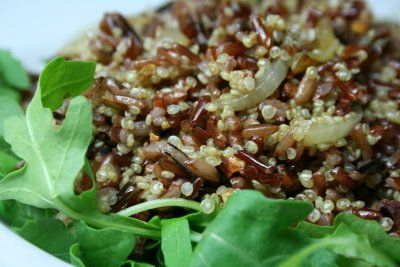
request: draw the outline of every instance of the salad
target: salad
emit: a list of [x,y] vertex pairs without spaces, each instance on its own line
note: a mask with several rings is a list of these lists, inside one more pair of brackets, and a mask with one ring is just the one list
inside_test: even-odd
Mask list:
[[126,17],[117,13],[106,13],[97,27],[67,46],[47,64],[39,77],[29,76],[18,61],[6,50],[0,50],[0,219],[15,232],[38,247],[75,266],[133,267],[164,266],[170,267],[243,266],[399,266],[400,261],[400,38],[399,26],[375,21],[364,0],[319,1],[197,0],[174,2],[137,17]]

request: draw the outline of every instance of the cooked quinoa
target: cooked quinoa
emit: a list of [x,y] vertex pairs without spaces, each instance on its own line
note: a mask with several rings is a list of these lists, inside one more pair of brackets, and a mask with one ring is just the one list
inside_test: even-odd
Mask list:
[[[85,94],[93,106],[93,140],[88,157],[99,189],[99,208],[105,212],[115,212],[138,203],[161,198],[181,198],[199,200],[205,213],[211,213],[217,205],[223,205],[231,194],[240,189],[255,189],[270,198],[305,200],[313,204],[315,209],[308,216],[308,221],[321,225],[331,225],[335,216],[341,212],[351,212],[363,218],[378,221],[391,236],[400,235],[400,43],[396,36],[399,32],[397,27],[386,23],[375,23],[367,6],[361,0],[313,1],[249,1],[197,1],[176,1],[152,13],[129,19],[115,13],[106,14],[98,27],[63,51],[66,57],[97,61],[96,79],[91,89]],[[146,222],[153,215],[167,217],[183,213],[181,208],[169,208],[135,215]],[[76,187],[78,193],[91,187],[91,180],[84,175]],[[57,113],[63,119],[65,107]]]

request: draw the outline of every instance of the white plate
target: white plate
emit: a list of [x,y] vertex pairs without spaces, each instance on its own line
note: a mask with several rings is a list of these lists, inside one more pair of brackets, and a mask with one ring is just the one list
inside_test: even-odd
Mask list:
[[[43,62],[56,53],[61,47],[84,29],[98,22],[105,11],[119,11],[125,14],[131,14],[138,13],[158,5],[166,0],[112,0],[107,1],[85,0],[70,0],[66,1],[42,0],[31,1],[21,0],[0,0],[0,48],[10,49],[24,64],[29,70],[38,72],[43,66]],[[46,253],[20,238],[0,223],[0,267],[17,267],[21,266],[40,267],[46,266],[57,267],[65,267],[69,265]],[[398,13],[400,6],[400,0],[388,0],[382,1],[368,0],[378,18],[383,19],[400,20]]]

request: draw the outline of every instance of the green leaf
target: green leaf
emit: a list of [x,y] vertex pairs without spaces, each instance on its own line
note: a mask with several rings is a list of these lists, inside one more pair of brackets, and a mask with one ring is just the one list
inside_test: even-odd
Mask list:
[[34,221],[31,221],[27,223],[21,228],[15,231],[22,237],[33,244],[57,257],[66,261],[69,261],[69,252],[70,248],[75,242],[73,237],[62,222],[56,219],[52,218],[45,218]]
[[[52,208],[57,209],[73,219],[81,220],[91,225],[101,228],[111,227],[132,233],[155,238],[161,237],[159,227],[149,225],[142,221],[114,214],[103,214],[98,209],[98,201],[96,187],[79,195],[75,195],[73,187],[75,179],[82,169],[86,152],[92,136],[91,107],[88,101],[83,97],[78,97],[71,100],[64,122],[60,127],[54,125],[51,110],[42,107],[41,98],[41,91],[46,88],[39,89],[27,109],[26,116],[15,117],[6,121],[5,140],[10,143],[15,154],[25,161],[24,167],[4,177],[0,182],[0,199],[14,199],[26,204],[41,208]],[[50,77],[43,78],[51,84]]]
[[0,216],[4,222],[13,228],[20,228],[24,226],[27,222],[34,221],[39,219],[48,218],[54,214],[51,210],[39,209],[38,208],[23,204],[14,200],[5,200],[1,202],[4,210]]
[[72,245],[70,249],[70,260],[71,264],[77,267],[85,267],[85,265],[82,260],[81,257],[80,249],[80,245],[77,243],[73,245]]
[[353,233],[360,235],[366,235],[372,247],[380,250],[385,253],[398,263],[400,263],[400,253],[399,255],[400,247],[400,240],[394,238],[390,236],[384,231],[379,223],[375,221],[365,220],[358,217],[352,214],[348,214],[342,213],[337,216],[335,220],[335,225],[343,224],[350,228]]
[[69,196],[72,189],[72,183],[82,168],[86,151],[91,139],[91,128],[85,127],[91,120],[91,109],[89,103],[82,97],[74,99],[70,104],[65,121],[59,130],[54,127],[52,114],[50,110],[41,108],[39,95],[37,93],[27,109],[26,117],[16,117],[6,120],[5,125],[6,129],[5,136],[6,141],[11,144],[13,151],[19,156],[26,161],[24,168],[4,178],[0,183],[0,194],[2,199],[13,198],[21,202],[43,208],[58,208],[55,198]]
[[54,110],[58,109],[62,104],[66,98],[72,98],[81,94],[92,84],[95,71],[96,64],[95,62],[75,61],[67,61],[61,57],[57,57],[47,64],[42,73],[39,80],[39,87],[42,93],[42,100],[43,106]]
[[343,266],[360,267],[374,267],[375,265],[366,262],[362,260],[356,259],[351,259],[344,257],[342,257],[338,256],[336,262],[337,262],[337,266]]
[[0,50],[0,71],[2,74],[4,81],[10,86],[20,89],[24,90],[28,90],[31,85],[30,79],[28,74],[25,70],[20,62],[14,58],[12,56],[10,52],[4,50]]
[[166,266],[171,267],[188,267],[192,256],[192,248],[190,238],[190,230],[188,222],[186,219],[177,218],[177,219],[162,220],[161,223],[162,226],[161,231],[162,239],[161,246],[165,260]]
[[5,221],[7,217],[7,214],[5,208],[4,201],[0,201],[0,220]]
[[132,251],[135,244],[135,240],[134,235],[110,228],[97,230],[89,227],[85,224],[80,222],[74,224],[72,231],[74,238],[77,243],[71,249],[71,253],[76,260],[78,259],[87,266],[106,267],[117,267],[121,266]]
[[331,235],[336,231],[339,226],[344,225],[349,229],[350,229],[353,234],[366,237],[373,248],[382,252],[387,255],[396,262],[400,264],[400,254],[398,253],[400,250],[400,240],[391,237],[387,235],[387,234],[377,222],[361,219],[353,214],[345,213],[340,213],[335,219],[333,227],[323,227],[308,223],[303,222],[298,225],[297,229],[301,230],[311,237],[316,238],[322,238]]
[[328,242],[326,243],[334,242],[337,240],[343,239],[344,241],[338,246],[333,246],[330,250],[339,255],[345,256],[347,258],[358,259],[372,264],[375,266],[396,266],[392,260],[386,255],[371,245],[369,242],[367,235],[354,233],[347,225],[343,224],[339,224],[334,233],[326,238],[320,241],[320,247],[323,246],[321,243]]
[[21,96],[18,91],[17,91],[10,87],[3,85],[0,84],[0,97],[8,97],[14,100],[14,101],[19,103],[21,99]]
[[15,170],[16,168],[17,163],[19,162],[19,158],[12,152],[10,146],[4,140],[2,136],[0,136],[0,180],[11,172]]
[[298,266],[305,261],[315,252],[321,249],[327,249],[335,253],[335,254],[345,256],[346,258],[350,258],[362,260],[375,266],[390,267],[395,267],[396,265],[390,258],[372,247],[364,235],[355,235],[345,224],[340,224],[332,235],[330,235],[325,238],[319,239],[312,244],[304,248],[292,256],[286,261],[279,266],[282,267]]
[[299,231],[294,231],[288,228],[308,215],[311,210],[311,205],[305,202],[277,200],[266,199],[260,192],[243,190],[231,196],[226,206],[204,232],[203,237],[195,249],[190,267],[203,266],[273,266],[302,247],[307,245],[311,242],[304,234]]
[[11,149],[8,143],[6,142],[5,141],[1,135],[0,137],[0,150],[6,152],[10,152],[11,150]]
[[310,212],[311,206],[304,202],[267,199],[258,192],[241,191],[232,196],[225,207],[216,218],[206,229],[201,240],[195,250],[190,266],[279,266],[283,267],[298,266],[395,266],[398,262],[399,241],[388,236],[376,222],[366,221],[349,214],[338,215],[334,227],[323,227],[303,222],[295,230],[291,227],[299,222]]
[[307,261],[300,265],[303,267],[317,267],[321,266],[328,267],[340,267],[336,263],[338,256],[332,252],[331,252],[327,250],[321,249],[310,255]]
[[19,159],[10,153],[4,152],[0,150],[0,179],[1,179],[16,169],[16,166],[19,161]]
[[4,121],[9,118],[15,116],[22,116],[23,114],[22,108],[20,106],[14,99],[7,96],[0,96],[0,136],[3,136],[4,132]]
[[4,120],[11,117],[16,116],[22,116],[23,112],[17,101],[9,96],[1,95],[0,93],[0,180],[9,173],[15,170],[16,165],[19,160],[10,150],[9,145],[3,140],[4,124]]
[[85,224],[81,222],[74,223],[70,232],[61,221],[53,218],[41,218],[33,221],[29,221],[21,228],[16,230],[17,233],[30,242],[55,256],[66,261],[71,261],[75,266],[118,267],[122,265],[135,246],[135,238],[130,234],[122,232],[118,230],[109,228],[98,230],[89,227]]

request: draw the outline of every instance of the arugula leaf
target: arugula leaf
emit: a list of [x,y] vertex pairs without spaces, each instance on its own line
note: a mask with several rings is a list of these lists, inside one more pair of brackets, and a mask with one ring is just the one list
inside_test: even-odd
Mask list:
[[[132,233],[155,238],[161,237],[159,227],[149,225],[142,221],[114,214],[105,215],[98,210],[96,186],[78,196],[74,195],[73,184],[84,164],[84,158],[92,136],[91,117],[91,107],[88,101],[83,97],[78,97],[71,100],[63,125],[57,129],[53,123],[52,111],[42,107],[41,98],[42,90],[51,90],[46,87],[38,88],[32,101],[29,105],[25,117],[15,117],[6,121],[5,140],[12,145],[12,150],[21,158],[25,160],[25,166],[3,178],[0,182],[0,199],[14,199],[26,204],[41,208],[52,208],[57,209],[73,219],[81,220],[91,225],[103,228],[112,227]],[[44,77],[48,84],[52,84],[50,77]],[[49,76],[53,71],[46,71]]]
[[18,102],[19,103],[21,99],[21,95],[17,91],[10,87],[3,85],[0,84],[0,97],[8,97],[16,102]]
[[283,267],[298,266],[303,262],[307,260],[312,253],[321,249],[327,249],[338,255],[342,255],[349,258],[359,259],[376,266],[396,266],[392,260],[378,250],[372,248],[365,235],[358,235],[353,233],[350,228],[343,224],[340,224],[332,235],[329,235],[325,238],[317,240],[310,245],[304,248],[292,256],[286,261],[279,266]]
[[16,165],[19,160],[9,149],[9,145],[5,143],[2,136],[3,136],[4,129],[3,125],[6,118],[14,116],[22,116],[23,112],[21,108],[17,102],[12,98],[8,96],[0,96],[0,179],[9,173],[15,170]]
[[304,202],[277,200],[268,199],[258,192],[243,190],[231,196],[226,206],[215,219],[206,229],[201,240],[195,249],[190,267],[203,266],[273,266],[289,255],[295,252],[300,247],[305,246],[311,242],[304,234],[299,231],[295,231],[288,229],[292,224],[296,223],[308,215],[312,208],[308,203]]
[[7,216],[7,214],[5,208],[4,201],[0,201],[0,220],[6,220]]
[[162,239],[161,246],[164,256],[166,266],[171,267],[188,267],[192,256],[192,248],[190,238],[190,230],[188,222],[186,219],[178,218],[176,219],[162,220],[161,223],[162,227],[161,230]]
[[118,267],[122,265],[134,247],[135,243],[134,237],[130,234],[125,233],[118,230],[109,228],[100,230],[92,229],[82,222],[78,222],[73,225],[70,232],[61,221],[53,218],[41,218],[33,221],[26,222],[24,226],[15,230],[19,235],[40,248],[65,261],[70,261],[76,266]]
[[[339,255],[345,256],[346,258],[353,259],[358,259],[371,264],[375,266],[397,266],[388,256],[383,253],[378,249],[374,248],[369,242],[367,235],[363,234],[357,234],[352,231],[347,225],[343,224],[339,224],[334,233],[319,241],[319,250],[323,245],[326,241],[327,246],[333,246],[330,250]],[[338,240],[342,240],[343,240],[339,246],[329,245],[329,243],[334,244]]]
[[336,262],[337,262],[337,266],[343,266],[360,267],[374,267],[377,266],[370,263],[368,263],[362,260],[354,259],[347,258],[338,256]]
[[4,222],[8,224],[11,227],[15,229],[23,227],[26,223],[40,219],[47,218],[51,217],[55,213],[51,210],[47,209],[41,209],[31,206],[23,204],[14,200],[5,200],[1,202],[4,210],[3,214],[0,214],[0,216]]
[[6,142],[5,141],[1,135],[0,137],[0,150],[6,152],[10,152],[11,150],[11,149],[8,143]]
[[0,71],[2,74],[4,81],[10,86],[15,87],[22,90],[28,90],[31,84],[28,73],[25,70],[20,62],[13,57],[10,52],[4,50],[0,50]]
[[91,109],[86,100],[82,97],[72,100],[65,121],[60,129],[56,129],[53,124],[53,119],[50,110],[41,108],[39,94],[36,94],[27,110],[26,117],[16,117],[6,120],[5,125],[6,129],[5,136],[6,141],[12,145],[12,150],[27,162],[24,168],[4,178],[0,183],[0,194],[2,199],[13,198],[21,202],[43,208],[57,208],[57,204],[53,200],[58,193],[54,192],[59,188],[61,196],[71,190],[73,181],[82,168],[85,154],[90,141],[91,129],[83,126],[91,121]]
[[113,267],[119,267],[126,259],[133,249],[135,244],[135,239],[133,235],[109,228],[97,230],[88,227],[85,223],[79,222],[74,224],[72,231],[74,238],[77,243],[71,247],[71,258],[73,257],[77,261],[78,257],[83,264],[86,264],[82,266]]
[[[3,132],[3,120],[13,116],[7,123],[6,138],[13,148],[26,162],[24,168],[6,177],[0,184],[0,199],[16,199],[20,201],[6,200],[0,202],[0,216],[23,237],[39,247],[64,260],[72,260],[75,264],[85,266],[120,266],[132,250],[135,243],[134,235],[110,228],[94,230],[82,222],[75,223],[72,229],[73,234],[58,220],[48,217],[53,214],[50,209],[41,209],[23,204],[27,203],[42,208],[55,208],[77,219],[83,218],[94,224],[98,223],[103,227],[110,225],[119,228],[118,223],[132,231],[147,227],[145,223],[125,217],[104,215],[97,211],[97,199],[95,189],[76,197],[73,192],[73,183],[83,164],[83,159],[91,137],[91,107],[82,96],[71,101],[64,124],[59,128],[55,128],[50,110],[42,108],[41,96],[45,101],[56,101],[47,105],[54,108],[57,103],[62,103],[64,94],[79,94],[89,86],[93,78],[94,63],[78,62],[67,62],[62,59],[55,59],[53,64],[47,67],[41,77],[41,85],[28,108],[26,117],[22,117],[22,111],[10,90],[2,90],[5,94],[0,93],[0,177],[12,171],[18,161],[2,138]],[[148,227],[159,235],[157,227]],[[59,86],[56,90],[51,86],[55,84]]]
[[355,265],[370,266],[396,266],[395,262],[399,262],[400,241],[393,239],[386,234],[376,222],[369,222],[348,214],[339,215],[333,227],[323,227],[303,222],[294,230],[289,227],[300,222],[309,212],[311,207],[308,203],[283,200],[269,200],[257,192],[241,191],[232,196],[225,207],[211,224],[206,229],[201,240],[195,249],[190,266],[275,266],[287,267],[292,266],[351,266]]
[[400,263],[400,254],[398,253],[400,250],[400,240],[391,237],[387,235],[387,234],[377,222],[362,219],[352,214],[346,213],[341,213],[335,218],[333,227],[322,227],[312,224],[305,222],[301,222],[297,227],[297,229],[301,230],[311,237],[316,238],[322,238],[333,234],[339,226],[344,225],[353,233],[359,235],[365,235],[372,247],[379,250],[383,252],[392,258],[396,262]]
[[42,99],[43,107],[47,107],[54,111],[60,107],[66,98],[72,98],[81,94],[92,84],[96,66],[96,62],[71,61],[67,61],[62,57],[57,57],[47,64],[42,73],[39,79],[39,87],[42,92]]
[[364,261],[357,259],[348,258],[335,254],[335,253],[325,249],[320,249],[308,256],[307,260],[300,265],[303,267],[317,267],[321,266],[328,267],[338,267],[342,266],[361,267],[371,267],[375,266]]
[[62,222],[56,219],[52,218],[44,218],[33,221],[27,222],[22,228],[15,230],[19,235],[28,241],[40,248],[65,261],[69,261],[69,249],[75,242],[74,238]]
[[338,258],[338,255],[334,254],[334,253],[327,250],[321,249],[310,255],[307,261],[300,265],[303,267],[316,267],[320,266],[329,267],[338,267],[338,265],[336,262]]
[[85,265],[81,259],[80,246],[77,242],[76,244],[75,244],[71,246],[69,251],[70,255],[70,260],[71,264],[77,267],[85,267]]
[[22,116],[23,112],[19,104],[13,99],[7,96],[0,96],[0,136],[3,136],[4,132],[4,120],[10,117],[15,116]]
[[15,170],[16,166],[19,161],[19,159],[13,155],[2,151],[0,149],[0,179],[1,179],[5,176],[11,172]]

